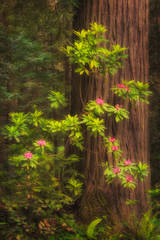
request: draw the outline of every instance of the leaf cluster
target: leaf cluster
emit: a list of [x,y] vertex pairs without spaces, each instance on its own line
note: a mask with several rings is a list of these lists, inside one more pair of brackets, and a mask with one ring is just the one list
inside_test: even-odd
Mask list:
[[[152,92],[148,90],[149,86],[149,84],[138,81],[130,80],[132,81],[123,81],[123,83],[122,84],[118,84],[117,86],[112,89],[116,95],[117,95],[125,99],[127,99],[127,98],[131,101],[138,101],[138,100],[142,102],[149,103],[148,99],[146,98],[152,94]],[[121,89],[118,85],[124,85],[123,89],[122,87]]]
[[86,105],[85,110],[92,113],[93,114],[95,115],[93,116],[98,116],[103,117],[105,113],[107,113],[109,117],[114,117],[116,122],[118,122],[126,118],[127,120],[129,117],[129,112],[121,106],[119,108],[118,105],[119,107],[118,103],[116,108],[116,106],[113,106],[107,103],[105,103],[101,105],[97,104],[96,101],[91,101]]
[[100,72],[98,73],[104,74],[107,72],[111,74],[115,73],[117,70],[117,68],[121,67],[121,63],[122,59],[127,57],[122,53],[127,49],[125,48],[121,48],[118,44],[116,45],[112,45],[111,49],[104,48],[103,45],[107,43],[108,42],[103,35],[106,31],[105,27],[99,24],[99,25],[96,23],[91,24],[91,25],[90,29],[86,30],[83,29],[81,32],[75,31],[74,32],[78,39],[74,41],[73,45],[69,45],[65,48],[63,50],[68,57],[71,62],[72,63],[76,65],[76,67],[75,71],[79,73],[81,76],[84,72],[88,75],[91,73]]
[[[132,163],[128,164],[130,165],[125,165],[125,163],[124,159],[123,159],[116,162],[116,167],[108,164],[107,162],[106,164],[106,168],[104,172],[104,174],[106,178],[107,183],[111,183],[114,179],[119,179],[121,182],[123,186],[123,187],[128,188],[134,189],[136,186],[136,180],[139,179],[143,182],[144,178],[148,175],[148,167],[147,165],[140,162],[138,164]],[[113,171],[116,169],[120,170],[117,173]],[[128,182],[127,177],[130,177],[130,179]]]

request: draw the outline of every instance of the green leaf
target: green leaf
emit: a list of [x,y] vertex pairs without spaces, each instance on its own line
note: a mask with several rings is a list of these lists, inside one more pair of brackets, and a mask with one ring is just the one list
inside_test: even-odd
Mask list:
[[50,91],[50,93],[48,97],[49,101],[50,99],[51,105],[50,103],[51,108],[57,109],[62,106],[65,107],[66,105],[66,100],[64,94],[63,94],[59,92],[54,91]]
[[89,75],[89,71],[85,68],[84,70],[87,75]]
[[80,73],[81,76],[84,72],[84,71],[83,69]]
[[96,226],[103,220],[100,218],[96,218],[98,219],[93,220],[89,225],[87,229],[87,234],[88,238],[93,239],[95,239],[95,234],[96,236],[95,231]]

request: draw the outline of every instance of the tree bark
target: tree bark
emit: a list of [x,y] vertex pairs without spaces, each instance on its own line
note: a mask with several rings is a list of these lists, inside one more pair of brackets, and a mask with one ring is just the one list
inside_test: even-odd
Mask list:
[[157,0],[150,0],[150,4],[151,8],[150,13],[150,30],[149,28],[150,35],[149,42],[150,40],[149,49],[150,75],[150,83],[152,92],[153,92],[151,100],[150,109],[150,120],[151,124],[150,129],[150,138],[151,157],[152,161],[151,162],[152,175],[151,180],[153,187],[156,183],[158,185],[160,181],[160,173],[159,175],[160,169],[159,159],[160,153],[160,148],[159,150],[160,140],[159,128],[160,116],[159,106],[160,100],[160,67],[159,69],[160,63],[160,40],[159,42],[160,36],[160,2]]
[[[131,160],[136,163],[141,161],[149,164],[148,129],[148,105],[139,102],[133,105],[128,102],[124,102],[114,96],[110,88],[124,80],[136,80],[148,82],[148,18],[149,4],[148,0],[95,0],[82,0],[74,21],[74,28],[79,30],[83,28],[88,28],[90,23],[96,22],[107,27],[106,37],[109,39],[111,44],[117,43],[122,46],[127,47],[128,59],[124,61],[124,67],[113,77],[106,75],[106,77],[102,77],[98,75],[94,76],[80,78],[76,74],[72,79],[72,104],[71,108],[73,113],[81,111],[85,103],[91,99],[102,98],[107,102],[114,105],[118,103],[123,104],[124,107],[130,111],[130,119],[121,122],[117,124],[113,120],[106,118],[107,135],[115,137],[120,140],[120,146],[123,151],[124,158]],[[112,154],[107,154],[100,137],[95,138],[86,133],[84,161],[82,164],[82,170],[86,179],[85,190],[80,203],[80,212],[83,220],[89,221],[99,215],[110,214],[114,220],[117,219],[121,220],[128,219],[128,216],[133,213],[138,215],[147,209],[147,201],[146,192],[149,188],[150,184],[149,176],[145,182],[138,182],[136,190],[123,189],[118,182],[107,185],[104,178],[104,172],[103,163],[106,161],[113,162]],[[125,204],[126,199],[136,199],[138,203],[130,206]]]

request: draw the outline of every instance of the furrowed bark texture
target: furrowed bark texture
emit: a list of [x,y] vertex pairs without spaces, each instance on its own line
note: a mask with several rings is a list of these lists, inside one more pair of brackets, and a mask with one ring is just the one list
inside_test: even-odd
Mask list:
[[[106,76],[105,78],[100,76],[91,76],[80,80],[77,76],[73,76],[72,87],[72,112],[76,112],[79,106],[79,111],[83,108],[84,104],[91,99],[102,98],[106,101],[114,105],[120,103],[130,111],[130,119],[121,122],[117,124],[113,120],[106,118],[107,135],[115,137],[119,139],[121,148],[126,159],[130,159],[134,162],[142,161],[148,163],[149,159],[148,152],[148,108],[146,104],[138,103],[132,105],[121,100],[115,97],[110,89],[112,87],[123,80],[136,80],[148,82],[148,15],[149,5],[148,0],[82,0],[75,19],[74,28],[77,29],[88,28],[90,23],[96,22],[106,26],[107,30],[106,36],[110,41],[111,45],[116,43],[127,48],[128,59],[124,61],[123,67],[114,77]],[[80,211],[83,219],[87,220],[94,218],[98,215],[105,214],[105,211],[114,217],[118,216],[119,219],[126,219],[132,212],[138,215],[146,209],[147,204],[146,191],[149,187],[150,182],[149,177],[144,183],[138,182],[136,190],[123,189],[118,182],[108,185],[105,182],[103,171],[102,163],[106,161],[113,163],[112,154],[107,155],[100,137],[95,138],[86,133],[85,152],[83,167],[83,171],[86,178],[86,185],[84,194],[82,198]],[[138,204],[128,206],[124,203],[128,199],[136,199]]]

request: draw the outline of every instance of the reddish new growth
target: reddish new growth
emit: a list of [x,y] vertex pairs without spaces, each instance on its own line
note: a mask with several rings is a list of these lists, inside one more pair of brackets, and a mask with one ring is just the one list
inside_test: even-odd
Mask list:
[[124,106],[117,104],[115,106],[116,110],[118,110]]
[[114,167],[113,172],[116,174],[120,173],[120,169],[119,168],[115,168]]
[[32,153],[30,152],[26,152],[24,155],[25,158],[27,159],[31,159],[32,157]]
[[104,104],[104,100],[100,98],[97,98],[96,101],[97,104],[102,105]]
[[117,84],[117,86],[119,89],[123,89],[127,91],[129,91],[129,88],[123,84],[121,83],[119,84]]

